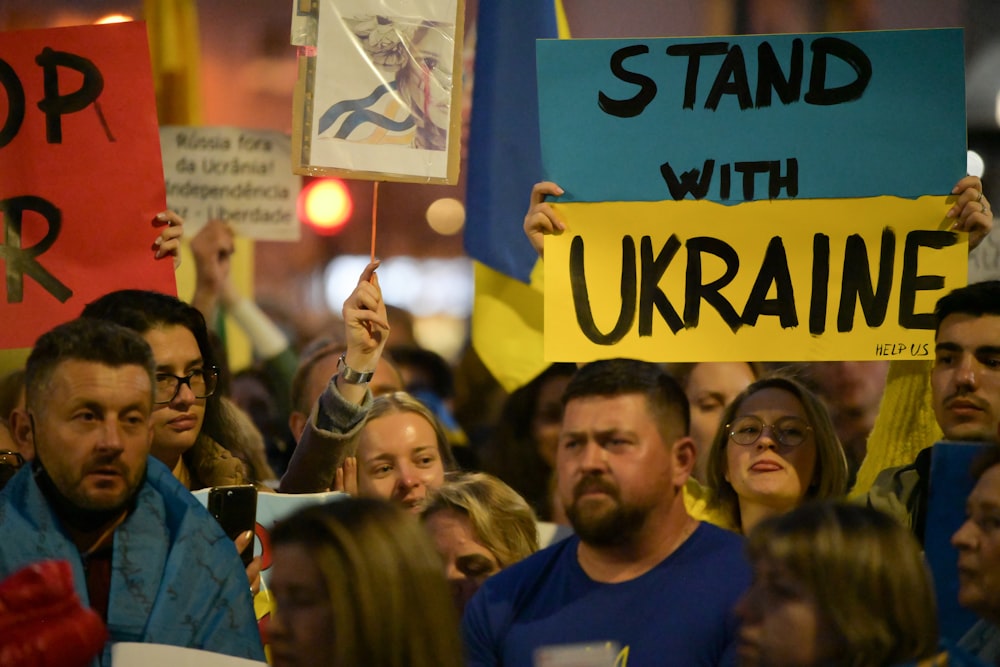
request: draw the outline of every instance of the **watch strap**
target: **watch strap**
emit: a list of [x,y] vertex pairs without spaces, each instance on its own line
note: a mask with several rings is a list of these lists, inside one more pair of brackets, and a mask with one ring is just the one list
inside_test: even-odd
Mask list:
[[340,355],[338,362],[338,373],[340,377],[345,383],[358,385],[369,383],[374,375],[374,371],[358,371],[348,366],[346,362],[346,351]]

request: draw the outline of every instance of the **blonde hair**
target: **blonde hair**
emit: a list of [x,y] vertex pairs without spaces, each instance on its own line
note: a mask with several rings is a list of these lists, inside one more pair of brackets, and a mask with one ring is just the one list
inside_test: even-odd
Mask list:
[[334,624],[329,639],[334,665],[363,665],[367,667],[461,667],[463,660],[456,613],[438,554],[434,550],[422,525],[401,509],[381,499],[352,498],[307,508],[278,523],[271,534],[272,545],[302,545],[314,560],[321,573]]
[[732,528],[742,530],[742,519],[740,514],[738,494],[726,478],[728,467],[727,449],[730,439],[728,426],[733,420],[743,402],[751,396],[766,389],[780,389],[793,395],[803,407],[807,421],[812,429],[817,455],[813,480],[807,488],[802,501],[844,497],[847,491],[848,469],[843,448],[836,434],[829,412],[817,396],[800,382],[790,377],[776,375],[759,379],[751,384],[735,398],[723,411],[720,425],[709,450],[706,472],[706,483],[710,493],[709,505],[723,510]]
[[528,503],[508,485],[496,477],[483,473],[458,473],[447,476],[445,484],[433,492],[421,513],[422,518],[426,519],[437,512],[450,509],[469,517],[476,539],[493,554],[502,569],[533,554],[539,548],[536,517]]
[[407,392],[399,391],[375,397],[366,419],[365,425],[383,416],[401,413],[410,413],[418,415],[428,422],[434,431],[440,457],[445,471],[455,470],[457,465],[449,443],[445,429],[437,418],[426,405]]
[[919,545],[910,531],[890,517],[874,509],[841,501],[810,502],[790,512],[761,521],[748,536],[748,555],[752,565],[763,564],[783,570],[810,593],[823,621],[828,624],[837,655],[830,656],[830,663],[852,667],[878,667],[921,659],[937,652],[938,630],[933,585]]

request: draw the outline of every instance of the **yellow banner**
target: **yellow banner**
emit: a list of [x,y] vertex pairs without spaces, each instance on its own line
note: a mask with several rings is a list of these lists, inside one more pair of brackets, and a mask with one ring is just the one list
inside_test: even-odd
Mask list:
[[546,238],[544,335],[545,361],[583,361],[622,356],[654,361],[775,361],[896,359],[925,358],[933,355],[933,307],[938,298],[967,281],[968,250],[966,235],[948,231],[953,220],[944,216],[954,198],[928,196],[913,200],[895,198],[760,201],[729,206],[702,201],[573,203],[555,205],[569,228],[564,234]]

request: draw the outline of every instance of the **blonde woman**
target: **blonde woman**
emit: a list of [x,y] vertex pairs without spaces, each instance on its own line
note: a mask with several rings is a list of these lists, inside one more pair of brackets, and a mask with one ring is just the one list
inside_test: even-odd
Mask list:
[[420,515],[444,564],[446,576],[451,585],[457,606],[460,611],[486,578],[534,553],[539,547],[536,517],[528,503],[509,486],[494,476],[482,473],[457,473],[448,477],[444,485],[431,494]]
[[460,667],[463,663],[456,615],[438,557],[420,523],[393,504],[378,499],[358,498],[309,507],[281,522],[272,530],[273,561],[270,587],[277,604],[269,626],[272,667],[303,665],[314,667]]

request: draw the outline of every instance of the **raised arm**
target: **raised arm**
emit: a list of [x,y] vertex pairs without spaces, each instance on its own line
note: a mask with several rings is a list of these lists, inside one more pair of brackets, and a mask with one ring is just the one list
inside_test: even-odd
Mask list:
[[[342,316],[345,324],[346,350],[344,360],[347,369],[361,373],[374,372],[388,339],[389,327],[386,308],[375,271],[379,264],[378,260],[368,264],[363,272],[355,289],[343,305]],[[345,381],[343,374],[338,374],[335,379],[337,388],[343,398],[355,404],[361,403],[368,389],[367,383],[358,384]]]
[[228,283],[231,265],[231,258],[235,251],[234,232],[223,220],[210,220],[191,240],[191,249],[195,262],[196,285],[192,303],[203,315],[210,327],[214,326],[217,311]]
[[[343,309],[347,347],[340,373],[334,376],[314,406],[281,482],[279,491],[289,493],[303,493],[324,491],[331,488],[350,490],[352,480],[346,479],[337,484],[336,473],[347,457],[353,455],[357,436],[363,425],[372,401],[367,382],[360,382],[357,376],[375,371],[388,337],[389,327],[385,306],[375,271],[379,262],[371,262],[363,272],[355,289],[345,302]],[[354,376],[354,382],[348,382],[347,374]]]

